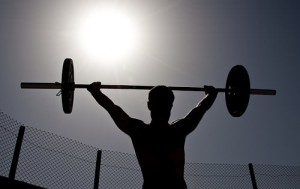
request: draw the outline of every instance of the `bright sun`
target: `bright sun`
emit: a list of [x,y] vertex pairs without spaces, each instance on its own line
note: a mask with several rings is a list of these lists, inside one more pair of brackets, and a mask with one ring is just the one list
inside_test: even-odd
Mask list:
[[136,27],[133,22],[133,21],[129,16],[115,10],[109,9],[111,10],[98,10],[90,14],[84,21],[80,35],[80,37],[82,40],[82,47],[86,50],[88,55],[95,59],[104,61],[108,62],[112,61],[121,60],[131,55],[136,48],[137,44],[137,34]]

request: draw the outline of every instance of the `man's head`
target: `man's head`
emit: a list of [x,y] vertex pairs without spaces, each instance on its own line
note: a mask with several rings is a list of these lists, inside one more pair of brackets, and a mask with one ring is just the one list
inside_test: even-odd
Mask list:
[[148,107],[151,112],[151,116],[154,121],[168,122],[170,117],[172,107],[174,99],[174,95],[172,91],[168,87],[159,85],[151,89],[149,93],[148,100]]

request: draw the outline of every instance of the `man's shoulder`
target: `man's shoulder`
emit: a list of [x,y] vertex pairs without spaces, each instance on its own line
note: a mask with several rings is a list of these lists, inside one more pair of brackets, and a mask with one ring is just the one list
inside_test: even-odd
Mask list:
[[149,124],[144,123],[142,120],[134,118],[131,118],[129,125],[129,129],[130,128],[128,133],[127,134],[132,137],[143,134],[144,133],[148,130],[146,129],[149,128]]
[[139,119],[133,118],[131,118],[130,123],[129,122],[130,127],[133,132],[137,132],[145,130],[147,130],[147,127],[148,129],[150,125],[145,123],[145,122]]
[[173,120],[175,121],[171,122],[170,126],[174,127],[184,124],[184,119],[176,119],[178,120]]
[[189,122],[185,121],[187,120],[183,118],[184,119],[178,119],[174,121],[170,124],[171,129],[177,133],[177,134],[185,136],[189,134],[188,130],[189,126]]
[[142,120],[134,118],[131,118],[130,123],[131,126],[146,126],[149,124],[144,123]]

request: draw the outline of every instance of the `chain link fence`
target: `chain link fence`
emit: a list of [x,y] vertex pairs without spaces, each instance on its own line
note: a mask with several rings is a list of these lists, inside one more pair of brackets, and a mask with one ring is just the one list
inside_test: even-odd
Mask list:
[[226,189],[233,188],[253,188],[252,185],[248,165],[242,165],[220,164],[214,164],[192,163],[186,163],[185,168],[185,179],[187,183],[189,188],[194,188],[192,189],[201,188],[216,188],[220,189],[222,188]]
[[7,115],[2,112],[0,112],[0,163],[0,175],[3,176],[8,177],[12,159],[13,155],[19,128],[22,124],[16,121]]
[[292,166],[286,166],[266,165],[255,165],[254,168],[256,177],[256,181],[259,188],[272,189],[283,189],[281,188],[299,189],[300,187],[300,167]]
[[22,181],[49,188],[92,188],[94,181],[94,174],[96,161],[97,149],[93,147],[79,143],[79,142],[55,135],[47,132],[41,131],[37,129],[26,127],[26,129],[23,141],[17,172],[16,179]]
[[[17,169],[14,179],[45,188],[64,189],[68,188],[77,189],[93,188],[116,189],[127,189],[142,188],[143,179],[139,165],[135,155],[104,150],[97,156],[99,149],[81,143],[67,138],[26,126],[19,158],[17,160]],[[185,179],[189,189],[203,188],[207,189],[212,188],[256,188],[253,184],[253,181],[257,183],[257,188],[279,188],[291,189],[300,188],[300,167],[292,166],[253,165],[254,171],[254,176],[249,170],[249,165],[217,164],[191,163],[186,163],[185,168]],[[21,124],[2,112],[0,112],[0,176],[5,177],[10,177],[11,169],[18,134]],[[99,167],[96,166],[98,161],[100,162]],[[99,177],[94,175],[100,175]]]

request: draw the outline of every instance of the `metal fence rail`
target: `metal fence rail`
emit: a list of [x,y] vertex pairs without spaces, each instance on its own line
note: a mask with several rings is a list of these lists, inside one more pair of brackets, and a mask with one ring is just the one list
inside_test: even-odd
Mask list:
[[[6,177],[38,186],[46,188],[62,189],[69,188],[83,188],[126,189],[142,188],[143,180],[142,175],[135,155],[98,149],[67,138],[27,126],[25,127],[20,123],[2,112],[0,112],[0,176]],[[207,189],[212,188],[273,188],[281,188],[290,189],[300,188],[300,167],[294,166],[258,165],[213,164],[195,163],[186,163],[185,168],[185,179],[189,189],[203,188]],[[20,128],[25,128],[24,136],[20,139]],[[21,147],[19,151],[17,147],[18,140]]]

